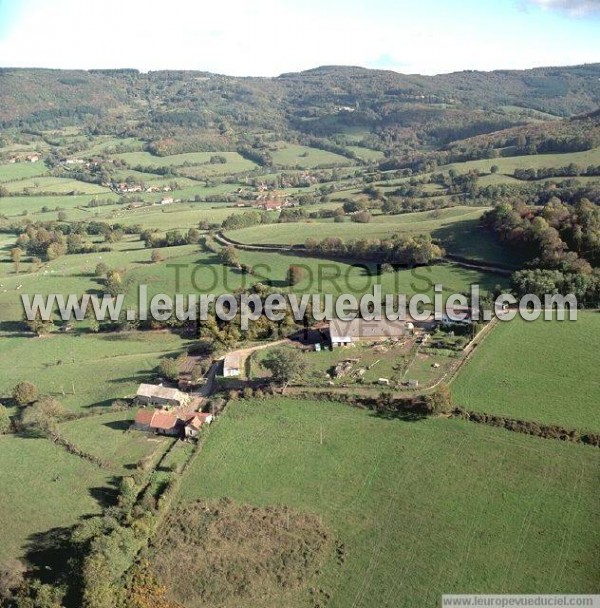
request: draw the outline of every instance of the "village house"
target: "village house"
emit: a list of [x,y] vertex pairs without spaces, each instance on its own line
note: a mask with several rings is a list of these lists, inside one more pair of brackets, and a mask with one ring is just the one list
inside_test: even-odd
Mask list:
[[171,406],[178,407],[187,403],[189,396],[177,389],[165,387],[161,385],[140,384],[135,399],[137,403],[148,405]]
[[261,201],[256,204],[255,207],[266,211],[277,211],[281,210],[284,205],[284,203],[280,201],[270,200],[265,201]]
[[172,197],[163,197],[160,202],[161,205],[165,205],[174,203],[174,198]]
[[27,156],[26,159],[29,162],[34,163],[39,161],[39,155],[37,154],[31,154]]
[[411,331],[407,323],[399,320],[395,321],[390,321],[386,319],[375,321],[356,318],[357,319],[347,320],[334,319],[329,324],[329,337],[332,347],[347,346],[355,345],[359,340],[382,340],[392,338],[400,338],[406,336]]
[[235,377],[240,376],[241,371],[240,364],[240,357],[238,353],[233,352],[226,355],[223,362],[223,377]]

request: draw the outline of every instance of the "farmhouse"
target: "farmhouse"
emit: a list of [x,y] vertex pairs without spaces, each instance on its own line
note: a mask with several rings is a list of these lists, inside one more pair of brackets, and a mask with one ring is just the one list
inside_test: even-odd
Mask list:
[[203,425],[212,423],[213,418],[212,414],[199,412],[189,416],[185,420],[173,414],[157,409],[142,409],[137,412],[132,428],[142,431],[171,436],[176,436],[183,435],[186,437],[196,437]]
[[176,416],[164,411],[155,409],[153,410],[140,410],[136,415],[133,426],[138,430],[171,436],[175,436],[180,434],[183,427],[183,421]]
[[141,404],[146,404],[166,406],[180,406],[185,404],[189,397],[177,389],[165,387],[161,385],[140,384],[136,396],[136,401]]
[[410,331],[405,321],[390,321],[386,319],[375,321],[370,321],[356,318],[351,320],[345,320],[335,319],[329,323],[329,336],[332,347],[347,346],[352,345],[361,340],[381,340],[391,338],[399,338],[405,336]]
[[223,377],[235,377],[239,376],[241,372],[240,365],[240,357],[238,353],[233,352],[226,355],[223,362]]
[[174,198],[169,196],[170,197],[163,197],[160,202],[161,205],[165,205],[174,203]]

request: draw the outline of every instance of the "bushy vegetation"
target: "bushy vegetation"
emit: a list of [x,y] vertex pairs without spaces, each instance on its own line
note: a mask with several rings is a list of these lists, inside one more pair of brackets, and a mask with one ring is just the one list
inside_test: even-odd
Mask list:
[[306,250],[311,253],[345,257],[357,260],[368,260],[383,263],[401,264],[405,265],[428,264],[440,258],[444,253],[443,249],[434,243],[430,235],[423,235],[409,236],[398,234],[387,239],[377,240],[366,239],[345,241],[338,237],[329,237],[319,242],[314,239],[308,239],[305,243]]
[[[273,602],[278,596],[302,589],[306,592],[325,561],[334,550],[332,534],[325,528],[317,515],[299,512],[284,506],[272,506],[260,507],[236,504],[230,500],[223,498],[217,501],[197,501],[177,507],[166,519],[153,543],[150,567],[156,579],[168,589],[168,595],[183,606],[237,605],[249,602]],[[181,577],[182,566],[187,574]]]

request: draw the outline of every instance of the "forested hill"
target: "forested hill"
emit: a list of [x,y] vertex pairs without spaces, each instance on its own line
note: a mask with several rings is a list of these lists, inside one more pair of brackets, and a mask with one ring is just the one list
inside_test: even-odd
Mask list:
[[405,75],[393,72],[351,67],[322,67],[299,73],[284,74],[275,78],[241,78],[190,71],[165,71],[142,73],[135,70],[92,70],[0,69],[0,129],[39,130],[80,123],[97,132],[130,132],[149,141],[201,132],[203,136],[194,144],[197,148],[218,149],[224,139],[239,141],[244,136],[269,132],[330,139],[354,129],[373,134],[371,145],[388,150],[401,140],[403,149],[432,149],[462,139],[535,122],[554,120],[596,110],[600,96],[600,63],[581,66],[542,68],[521,71],[463,72],[433,76]]

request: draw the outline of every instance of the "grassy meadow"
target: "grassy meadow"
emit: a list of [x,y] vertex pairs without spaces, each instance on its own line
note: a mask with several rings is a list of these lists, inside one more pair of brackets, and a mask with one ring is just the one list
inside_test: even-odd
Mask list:
[[[111,491],[111,473],[67,452],[46,439],[23,438],[11,436],[0,436],[0,457],[2,464],[0,468],[0,518],[4,524],[0,533],[0,564],[10,558],[22,558],[41,550],[44,545],[44,537],[57,529],[73,526],[83,516],[99,513]],[[44,566],[50,565],[45,561]]]
[[150,381],[155,378],[155,369],[162,357],[181,352],[187,344],[176,335],[168,332],[148,332],[132,334],[79,334],[75,331],[67,334],[54,333],[41,339],[28,334],[2,333],[0,339],[0,395],[2,401],[7,401],[13,388],[18,382],[27,380],[35,383],[40,393],[52,395],[68,408],[77,411],[84,411],[91,406],[110,405],[114,400],[134,396],[140,382]]
[[[210,432],[203,450],[191,468],[181,489],[181,502],[229,497],[239,503],[259,506],[284,505],[319,516],[344,549],[342,563],[333,554],[313,586],[330,595],[328,607],[425,608],[438,604],[441,593],[523,593],[594,592],[598,513],[596,494],[598,455],[594,449],[522,436],[453,419],[391,420],[337,403],[281,400],[233,402]],[[308,589],[301,588],[284,602],[291,608],[307,605]],[[282,602],[248,604],[249,608],[269,608]]]
[[577,322],[538,320],[530,323],[516,317],[513,321],[498,324],[484,342],[478,346],[470,361],[465,364],[452,384],[453,397],[456,404],[468,409],[587,431],[600,432],[600,383],[596,366],[600,331],[600,313],[580,311]]
[[95,456],[110,464],[117,475],[128,475],[137,462],[144,458],[164,449],[169,441],[168,438],[153,436],[130,429],[137,410],[133,408],[128,411],[104,414],[97,416],[83,418],[61,424],[60,429],[61,435],[86,452]]
[[544,168],[557,168],[566,166],[572,163],[576,164],[583,168],[600,163],[600,148],[593,149],[581,152],[557,153],[506,157],[457,163],[440,166],[437,171],[446,171],[453,169],[463,173],[472,169],[476,169],[489,174],[491,166],[495,165],[499,168],[499,173],[512,175],[515,169]]
[[338,154],[323,150],[306,146],[280,142],[278,146],[277,150],[270,152],[276,166],[307,169],[323,166],[334,165],[345,165],[352,164],[351,160]]
[[364,238],[379,239],[388,238],[395,234],[411,235],[430,234],[444,246],[448,253],[490,263],[513,264],[518,265],[523,259],[515,252],[502,246],[491,235],[479,228],[478,223],[480,216],[487,209],[457,206],[433,212],[427,211],[390,216],[386,215],[374,215],[370,223],[357,225],[348,218],[344,223],[335,223],[331,220],[311,221],[287,224],[267,225],[260,225],[229,232],[231,238],[241,243],[258,244],[274,244],[291,245],[304,244],[309,237],[320,240],[333,235],[345,240]]

